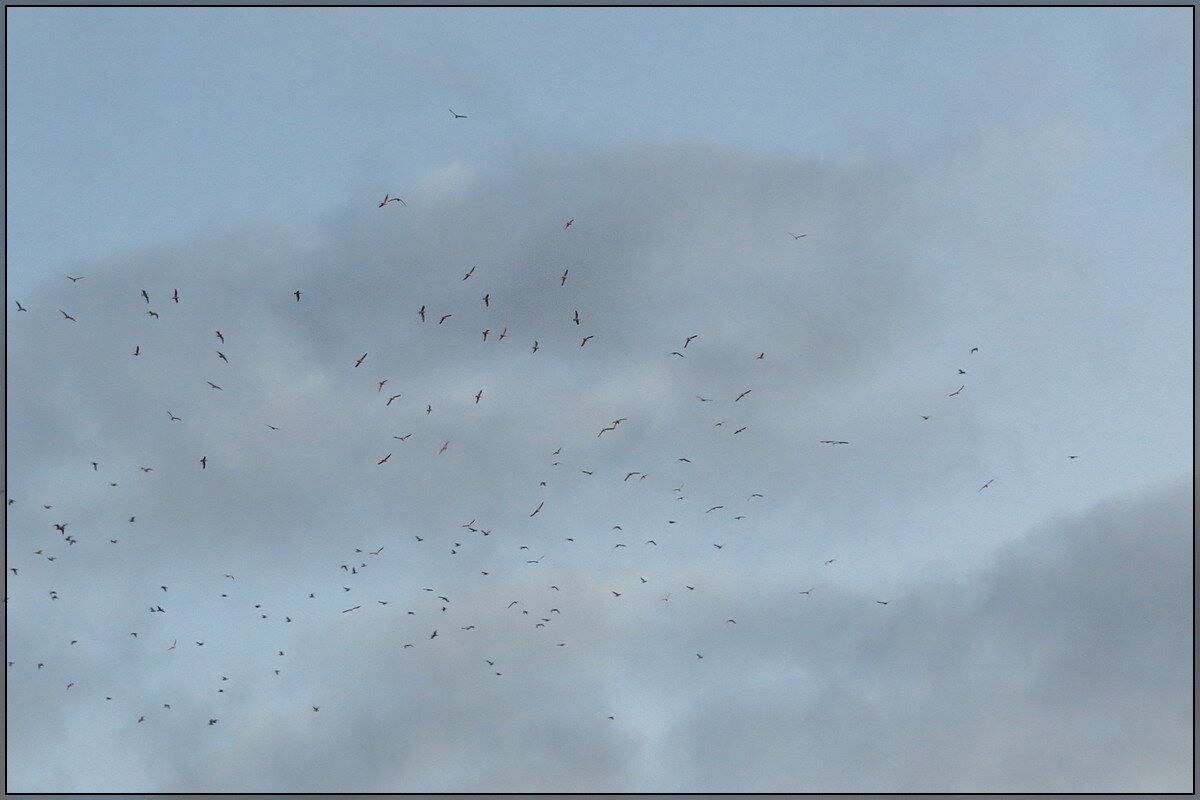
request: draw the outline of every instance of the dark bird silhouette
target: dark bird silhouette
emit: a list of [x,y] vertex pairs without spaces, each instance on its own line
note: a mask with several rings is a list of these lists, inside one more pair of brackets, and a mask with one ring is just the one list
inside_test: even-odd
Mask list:
[[148,315],[156,319],[159,318],[159,314],[157,312],[150,310],[151,311],[147,311],[147,316]]
[[723,545],[717,544],[714,543],[713,546],[718,549],[723,549]]
[[268,424],[264,423],[269,429],[277,431],[280,430],[278,427]]
[[739,434],[747,429],[748,425],[738,429],[734,431],[734,435]]
[[877,599],[876,603],[884,605],[887,605],[889,601],[878,601]]
[[215,333],[218,339],[223,343],[224,343],[224,338],[222,334],[218,329]]
[[835,445],[848,445],[849,443],[848,441],[828,440],[821,440],[820,443]]
[[389,453],[376,464],[382,464],[388,460],[391,457],[392,453]]
[[703,659],[703,657],[701,654],[697,653],[694,655],[696,655],[698,659]]
[[227,357],[220,351],[216,351],[217,354],[219,358],[227,363],[229,363]]
[[537,340],[535,340],[532,347],[532,352],[535,353],[537,352],[539,348],[539,344]]
[[490,293],[484,295],[482,299],[485,305],[485,307],[489,307],[490,305],[489,301],[490,295]]
[[75,318],[69,315],[64,311],[60,309],[60,313],[62,314],[65,319],[72,321],[77,321]]
[[397,197],[393,198],[387,193],[385,193],[385,198],[379,205],[379,207],[383,207],[387,204],[391,202],[399,202],[405,206],[407,205],[402,199]]
[[837,559],[829,559],[824,562],[826,566],[827,565],[832,563]]
[[475,266],[472,266],[468,272],[464,275],[463,279],[464,281],[471,277],[476,268]]
[[738,401],[750,393],[753,390],[746,390],[740,394],[735,400],[734,402]]
[[218,390],[224,390],[219,386],[209,381],[206,381],[211,388]]
[[958,369],[958,374],[963,375],[967,374],[966,372],[961,369]]
[[383,384],[384,385],[388,382],[388,378],[380,381],[378,383],[377,393],[382,391]]
[[686,357],[680,352],[676,351],[672,351],[671,354],[680,357]]
[[765,354],[765,352],[760,352],[760,353],[756,358],[756,360],[760,360],[764,358]]
[[454,118],[458,119],[459,118],[468,118],[467,115],[462,115],[457,113],[452,110],[454,109],[449,109],[450,113],[452,114]]
[[576,325],[580,325],[580,319],[578,310],[574,310],[573,316],[573,320]]
[[564,285],[568,274],[570,269],[566,269],[562,275],[560,281],[560,285]]
[[724,506],[722,505],[718,505],[712,507],[705,512],[706,513],[719,509],[724,508]]
[[685,350],[691,341],[698,337],[698,335],[691,335],[686,338],[683,346]]
[[994,480],[995,479],[991,479],[982,485],[978,491],[980,492],[984,489],[988,487]]
[[564,230],[565,230],[571,226],[575,220],[572,217],[564,226]]
[[426,306],[422,305],[419,310],[418,313],[422,322],[424,322],[425,318]]
[[436,638],[438,634],[437,630],[435,629],[432,633],[430,637],[430,639]]
[[475,403],[478,404],[480,400],[482,393],[482,388],[475,396]]
[[789,232],[788,235],[792,236],[794,240],[798,240],[800,238],[807,236],[807,234],[799,234],[799,235]]
[[[402,395],[398,394],[390,397],[385,405],[390,406],[391,402],[401,397]],[[395,438],[402,438],[400,437],[392,437]],[[408,437],[403,437],[406,438]]]
[[965,387],[965,385],[959,387],[956,391],[949,394],[948,396],[952,397],[958,395]]
[[18,312],[25,311],[27,311],[27,309],[21,305],[19,301],[14,301],[16,304]]
[[302,293],[298,290],[297,290],[292,293],[295,295],[297,303],[298,302],[300,302],[301,294]]
[[356,362],[354,366],[357,368],[364,361],[368,354],[369,353],[364,353]]
[[171,421],[181,421],[181,418],[174,415],[168,410],[167,412]]
[[200,462],[202,466],[202,469],[206,469],[206,456],[200,459]]
[[[411,437],[411,433],[404,436],[393,436],[392,438],[403,441],[410,437]],[[397,397],[399,396],[398,394]]]
[[702,402],[710,402],[712,398],[704,398],[700,396],[696,396],[696,400],[697,399]]
[[147,291],[143,289],[142,291],[141,289],[141,295],[145,300],[147,304],[150,302],[149,297]]
[[178,291],[179,290],[175,289],[173,291],[172,298],[175,303],[179,303],[179,296]]
[[138,346],[135,346],[135,350],[132,355],[136,357],[140,355],[140,345],[136,345]]
[[799,594],[810,595],[813,590],[811,587],[809,590],[803,591],[798,591]]
[[361,606],[359,605],[344,610],[340,613],[347,613],[354,610],[361,608]]
[[923,420],[927,420],[931,418],[930,417],[926,415],[921,415],[921,417]]
[[977,347],[972,347],[970,351],[970,353],[974,353],[979,351],[979,348]]
[[452,314],[445,314],[439,319],[439,323],[437,324],[442,324],[444,321],[452,316]]
[[441,447],[438,452],[439,455],[443,453],[447,450],[449,442],[448,439]]
[[83,279],[84,276],[74,277],[68,275],[67,278],[73,282],[77,282],[79,280]]
[[583,338],[580,346],[583,347],[590,339],[594,338],[594,335],[590,335]]

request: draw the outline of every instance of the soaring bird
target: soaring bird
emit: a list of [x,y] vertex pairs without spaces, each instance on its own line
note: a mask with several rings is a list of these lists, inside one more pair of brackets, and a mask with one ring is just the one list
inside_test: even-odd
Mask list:
[[19,301],[14,301],[16,304],[18,312],[23,311],[27,311],[27,309],[21,305]]
[[[392,401],[402,396],[398,394],[390,397],[385,405],[390,405]],[[400,438],[398,437],[392,437],[395,438]]]
[[361,608],[361,605],[357,606],[355,606],[344,610],[340,613],[347,613],[354,610]]
[[887,605],[889,601],[881,601],[877,600],[876,603],[884,605]]
[[799,235],[789,232],[788,231],[788,235],[792,236],[794,240],[797,240],[806,236],[808,234],[799,234]]
[[147,291],[143,289],[142,291],[141,289],[141,295],[145,300],[147,304],[150,302],[149,297]]
[[302,293],[298,290],[297,290],[292,293],[295,295],[297,303],[298,302],[300,302],[301,294]]
[[442,324],[444,321],[452,316],[452,314],[446,314],[442,316],[441,317],[438,324]]
[[357,367],[364,361],[368,354],[369,353],[364,353],[356,362],[354,366]]
[[441,447],[438,452],[439,455],[443,453],[447,450],[449,442],[448,439]]
[[436,638],[438,634],[437,630],[435,629],[432,633],[430,637],[430,639]]
[[965,385],[964,385],[958,388],[955,392],[949,394],[948,396],[952,397],[958,395],[965,387]]
[[148,312],[147,310],[147,315],[151,316],[156,319],[159,318],[159,314],[153,310],[149,310]]
[[200,462],[202,466],[202,469],[206,469],[206,456],[200,459]]
[[279,428],[275,426],[265,423],[264,423],[266,426],[272,430],[279,430]]
[[60,309],[60,313],[64,316],[65,319],[72,321],[77,321],[75,318],[69,315],[64,311]]
[[391,202],[401,202],[402,205],[407,205],[402,199],[397,197],[393,198],[387,193],[385,193],[385,198],[379,205],[379,207],[383,207],[387,204]]
[[828,440],[821,440],[820,443],[835,445],[840,445],[844,444],[848,445],[849,443],[848,441]]
[[564,230],[568,228],[572,225],[575,220],[572,217],[564,226]]
[[176,649],[177,644],[177,640],[174,640],[172,645],[171,646],[167,648],[167,650],[171,650]]
[[960,368],[957,370],[958,374],[963,375],[968,374]]
[[179,303],[179,297],[178,290],[176,289],[174,290],[173,291],[172,298],[175,303]]
[[216,351],[219,358],[220,358],[227,363],[229,363],[227,357],[220,351]]
[[472,275],[476,268],[475,266],[472,266],[468,272],[464,275],[463,279],[464,281],[468,279]]
[[809,590],[803,591],[798,591],[799,594],[810,595],[813,590],[811,587]]
[[393,436],[392,438],[402,441],[406,440],[408,438],[413,434],[409,433],[411,434],[407,434],[404,436]]
[[74,277],[68,275],[67,278],[73,282],[77,282],[79,280],[83,279],[84,276]]
[[224,390],[219,386],[209,381],[206,381],[211,388],[218,390]]
[[744,426],[744,427],[738,429],[733,432],[735,435],[745,431],[746,430],[748,426]]
[[133,354],[135,357],[140,355],[140,345],[137,345]]
[[978,491],[980,492],[984,489],[988,487],[994,480],[995,479],[991,479],[982,485]]
[[686,338],[684,345],[683,345],[685,349],[691,341],[698,337],[698,335],[691,335]]
[[215,333],[218,339],[223,343],[224,343],[224,338],[222,334],[218,329]]
[[389,453],[376,464],[382,464],[387,461],[391,457],[392,453]]
[[425,320],[425,315],[426,309],[425,305],[422,305],[418,312],[422,322],[426,321]]
[[594,335],[590,335],[583,338],[580,346],[582,347],[592,338],[594,338]]
[[560,281],[560,285],[564,285],[568,274],[570,269],[566,269],[562,275]]
[[718,505],[712,507],[705,512],[705,513],[709,513],[712,511],[724,508],[724,506],[722,505]]
[[972,347],[970,351],[970,353],[974,353],[979,351],[979,348],[977,347]]
[[475,403],[478,404],[480,400],[482,393],[482,388],[475,396]]
[[541,501],[537,507],[530,515],[530,517],[535,515],[540,512],[540,511],[544,505],[544,501]]
[[484,295],[482,299],[485,305],[485,307],[489,307],[490,305],[489,301],[490,295],[490,293]]
[[832,563],[837,559],[829,559],[824,562],[826,566],[827,565]]
[[537,340],[535,340],[532,347],[532,352],[535,353],[537,352],[539,348],[539,344]]
[[453,117],[457,119],[460,118],[469,118],[465,115],[458,114],[451,109],[448,109],[453,116]]
[[383,385],[384,385],[388,382],[388,378],[378,382],[378,385],[377,392],[381,392],[382,390]]
[[578,310],[576,308],[573,315],[573,320],[576,325],[580,325],[580,319]]
[[734,402],[737,402],[752,391],[748,389],[743,392],[736,398]]
[[700,396],[696,396],[696,400],[697,399],[702,402],[710,402],[712,398],[704,398]]

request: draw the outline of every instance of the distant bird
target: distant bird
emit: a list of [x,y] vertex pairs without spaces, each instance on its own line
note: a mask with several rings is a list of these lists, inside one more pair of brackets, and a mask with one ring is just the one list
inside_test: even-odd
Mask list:
[[680,357],[686,357],[680,352],[676,351],[672,351],[671,354]]
[[357,606],[355,606],[344,610],[340,613],[347,613],[354,610],[361,608],[361,605]]
[[200,459],[200,462],[202,466],[202,469],[206,469],[206,456]]
[[368,354],[369,353],[364,353],[356,362],[354,366],[357,368],[364,361]]
[[978,491],[980,492],[984,489],[988,487],[994,480],[995,479],[991,479],[982,485]]
[[756,497],[761,498],[763,498],[763,495],[759,493],[754,493],[749,496],[748,500]]
[[484,295],[482,299],[485,305],[485,307],[489,307],[490,303],[489,304],[490,293]]
[[171,650],[176,649],[177,644],[177,640],[174,640],[172,645],[171,646],[167,648],[167,650]]
[[425,318],[426,306],[422,305],[418,312],[422,322],[425,322]]
[[704,513],[709,513],[712,511],[724,508],[723,504],[711,507]]
[[1079,456],[1075,455],[1068,455],[1068,459],[1075,459]]
[[612,594],[616,597],[622,596],[621,595],[621,594],[615,591],[612,591],[610,590]]
[[686,338],[683,347],[686,348],[691,341],[698,337],[698,335],[691,335]]
[[439,319],[439,323],[437,324],[442,324],[444,321],[452,316],[452,314],[445,314]]
[[209,719],[207,724],[211,726],[211,725],[215,725],[220,720],[218,719],[212,718],[214,719]]
[[136,357],[140,355],[140,345],[136,345],[138,346],[135,346],[135,350],[132,355]]
[[966,372],[960,369],[958,369],[958,374],[963,375],[967,374]]
[[60,309],[60,313],[64,316],[65,319],[72,321],[77,321],[75,318],[69,315],[64,311]]
[[147,310],[147,315],[151,316],[156,319],[159,318],[159,314],[153,310],[149,310],[148,312]]
[[16,303],[17,309],[19,312],[23,311],[27,311],[27,309],[21,305],[19,301],[13,301]]
[[476,268],[475,266],[472,266],[468,272],[464,275],[463,279],[464,281],[468,279],[472,275]]
[[73,282],[77,282],[79,280],[83,279],[84,276],[74,277],[68,275],[67,278]]
[[312,706],[313,711],[315,712],[319,712],[319,707],[317,706]]
[[[390,406],[391,402],[401,397],[402,395],[398,394],[390,397],[385,405]],[[392,437],[395,438],[401,438],[399,437]]]
[[800,238],[807,236],[807,234],[799,234],[799,235],[789,232],[788,235],[792,236],[794,240],[798,240]]
[[748,426],[744,426],[744,427],[738,429],[734,431],[735,435],[745,431],[746,430]]
[[801,594],[808,595],[814,590],[811,587],[809,590],[804,591],[800,591],[797,593]]
[[877,600],[876,603],[884,605],[887,605],[889,601],[881,601]]
[[573,314],[573,320],[576,325],[580,325],[580,319],[578,310],[576,309]]
[[376,464],[382,464],[388,460],[391,457],[392,453],[389,453]]
[[696,400],[697,399],[702,402],[710,402],[712,398],[704,398],[700,396],[696,396]]
[[377,393],[382,391],[382,387],[388,382],[388,378],[380,381],[378,383]]
[[401,198],[395,197],[396,198],[390,197],[390,193],[385,193],[385,198],[379,205],[379,207],[383,207],[387,204],[391,202],[401,202],[401,204],[405,206],[407,205]]
[[380,555],[381,552],[384,547],[385,546],[381,546],[378,550],[374,551],[370,551],[371,556],[372,555]]
[[568,274],[570,269],[566,269],[562,275],[560,281],[560,285],[564,285]]
[[764,358],[765,354],[765,352],[760,352],[760,353],[756,358],[756,360],[760,360]]
[[920,415],[923,420],[927,420],[931,418],[930,417],[926,415]]
[[737,624],[735,619],[727,619],[726,622],[729,623]]
[[564,230],[565,230],[571,226],[575,220],[572,217],[564,226]]
[[[411,437],[411,433],[404,436],[393,436],[392,438],[403,441],[410,437]],[[397,397],[399,396],[398,394]]]
[[179,290],[175,289],[173,291],[172,298],[175,303],[179,303],[179,296],[178,291]]
[[535,340],[532,347],[532,352],[535,353],[537,352],[539,348],[539,344],[537,340]]
[[973,353],[978,352],[979,348],[977,347],[972,347],[970,351],[970,353]]
[[583,338],[580,346],[582,347],[592,338],[594,338],[594,335],[590,335]]
[[821,440],[820,443],[835,445],[848,445],[849,443],[848,441],[828,440]]
[[222,334],[218,329],[215,333],[219,340],[223,343],[224,343],[224,338]]
[[298,290],[297,290],[292,293],[295,295],[297,303],[298,302],[300,302],[301,294],[302,293]]
[[438,634],[437,630],[435,629],[432,633],[430,637],[430,639],[436,638]]
[[701,654],[697,653],[695,654],[698,659],[703,659],[703,657]]
[[540,511],[544,505],[544,501],[541,501],[537,507],[530,515],[530,517],[535,515],[540,512]]
[[458,119],[459,118],[468,118],[467,115],[462,115],[457,113],[452,110],[454,109],[449,109],[450,113],[452,114],[454,118]]
[[221,387],[210,381],[206,381],[211,388],[218,390],[223,390],[222,387]]
[[682,457],[677,459],[677,460],[682,462],[691,463],[690,459]]
[[480,400],[482,393],[482,388],[475,396],[475,403],[478,404]]
[[277,431],[280,430],[278,427],[265,423],[264,423],[269,429]]
[[220,358],[227,363],[229,363],[227,357],[220,351],[216,351],[217,354],[219,358]]
[[141,289],[141,295],[145,300],[147,304],[150,302],[149,297],[147,291],[143,289],[142,291]]
[[735,400],[734,402],[738,401],[750,393],[753,390],[746,390],[740,394]]
[[713,546],[718,549],[723,549],[723,545],[717,544],[714,543]]
[[94,471],[98,471],[98,462],[91,462],[91,463],[93,467]]
[[965,385],[964,385],[958,388],[955,392],[949,394],[948,396],[952,397],[958,395],[965,387]]

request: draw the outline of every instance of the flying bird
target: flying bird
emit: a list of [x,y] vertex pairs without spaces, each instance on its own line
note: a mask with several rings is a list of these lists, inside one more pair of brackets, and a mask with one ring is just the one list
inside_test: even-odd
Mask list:
[[265,423],[264,423],[269,429],[277,431],[280,430],[278,427]]
[[441,447],[438,452],[439,455],[443,453],[447,450],[449,442],[448,439]]
[[425,318],[426,306],[422,305],[418,312],[422,322],[425,322]]
[[544,504],[544,500],[540,502],[536,509],[530,514],[530,518],[538,513],[539,513],[542,508]]
[[27,309],[21,305],[19,301],[14,301],[16,304],[18,312],[23,311],[27,311]]
[[978,491],[980,492],[984,489],[988,487],[994,480],[995,479],[991,479],[982,485]]
[[60,309],[60,313],[64,316],[65,319],[72,321],[77,321],[75,318],[69,315],[64,311]]
[[383,385],[384,385],[388,382],[388,378],[380,381],[379,380],[378,385],[377,392],[381,392]]
[[957,370],[958,374],[963,375],[968,374],[960,368]]
[[228,358],[220,351],[216,351],[217,354],[219,358],[220,358],[227,363],[229,363]]
[[799,234],[799,235],[789,232],[788,231],[788,235],[792,236],[794,240],[798,240],[800,238],[807,236],[807,234]]
[[803,591],[798,591],[799,594],[810,595],[813,590],[811,587],[809,590]]
[[385,462],[391,457],[392,453],[389,453],[376,464],[378,465],[382,464]]
[[176,649],[177,644],[177,640],[174,640],[172,645],[171,646],[167,648],[167,650],[171,650]]
[[576,325],[580,325],[580,319],[578,310],[576,308],[573,315],[573,320]]
[[452,316],[452,314],[446,314],[442,316],[441,317],[438,324],[442,324],[444,321]]
[[148,312],[147,310],[147,315],[151,316],[156,319],[159,318],[159,314],[153,310],[149,310]]
[[467,115],[462,115],[457,113],[452,110],[454,109],[449,109],[450,113],[452,114],[454,118],[458,119],[459,118],[468,118]]
[[948,396],[952,397],[958,395],[965,387],[965,385],[961,385],[955,392],[949,394]]
[[135,350],[132,355],[136,357],[140,355],[140,345],[136,345],[138,346],[135,346]]
[[743,398],[745,396],[749,394],[752,390],[746,390],[740,394],[735,400],[734,402],[736,402]]
[[[390,405],[392,401],[401,397],[401,396],[402,395],[398,394],[390,397],[385,405]],[[392,437],[395,438],[401,438],[399,437]]]
[[482,394],[482,388],[475,396],[475,403],[478,404]]
[[172,298],[175,303],[179,303],[179,297],[178,290],[176,289],[174,290],[173,291]]
[[218,330],[219,331],[215,331],[215,333],[219,340],[223,343],[224,343],[224,338],[221,332]]
[[361,608],[361,604],[344,610],[340,613],[347,613],[354,610]]
[[594,335],[590,335],[583,338],[580,346],[582,347],[587,344],[585,343],[588,341],[592,338],[594,338]]
[[977,347],[972,347],[970,351],[970,353],[974,353],[979,351],[979,348]]
[[211,388],[218,390],[224,390],[219,386],[209,381],[206,381]]
[[200,462],[202,466],[202,469],[206,469],[206,456],[200,459]]
[[383,207],[387,204],[391,202],[401,202],[402,205],[407,205],[402,199],[397,197],[393,198],[387,193],[385,193],[385,198],[379,205],[379,207]]
[[472,275],[476,268],[475,266],[472,266],[468,272],[464,275],[463,279],[464,281],[468,279]]
[[356,362],[354,366],[357,368],[364,361],[368,354],[369,353],[364,353]]
[[298,290],[297,290],[292,293],[295,295],[297,303],[298,302],[300,302],[301,294],[302,293]]
[[575,220],[572,217],[564,226],[564,230],[565,230],[571,226]]
[[745,431],[746,430],[748,426],[744,426],[744,427],[738,429],[734,431],[735,435]]
[[705,513],[709,513],[712,511],[724,508],[724,506],[722,505],[718,505],[712,507],[705,512]]
[[485,307],[489,307],[490,305],[489,301],[490,295],[490,293],[484,295],[482,299],[485,305]]
[[884,605],[887,605],[889,601],[881,601],[877,600],[876,603]]
[[537,340],[535,340],[532,347],[532,352],[535,353],[537,352],[539,348],[539,344]]
[[567,278],[568,272],[569,274],[569,269],[565,270],[561,277],[560,282],[561,280],[560,285],[565,285],[565,282]]
[[[411,434],[407,434],[404,436],[393,436],[392,438],[402,441],[406,440],[408,438],[413,434],[409,433]],[[397,397],[399,396],[398,394]]]
[[686,338],[683,347],[686,348],[691,341],[698,337],[698,335],[691,335]]
[[144,298],[148,305],[149,301],[150,303],[149,297],[147,291],[143,289],[140,294]]
[[84,276],[74,277],[68,275],[67,278],[73,282],[77,282],[79,280],[83,279]]
[[828,440],[821,440],[820,443],[835,445],[841,445],[843,444],[848,445],[849,443],[848,441]]

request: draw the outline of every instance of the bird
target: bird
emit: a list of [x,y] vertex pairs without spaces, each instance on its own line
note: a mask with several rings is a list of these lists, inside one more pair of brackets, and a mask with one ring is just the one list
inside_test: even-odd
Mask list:
[[156,319],[159,318],[159,314],[153,310],[149,310],[148,312],[147,310],[147,315],[151,316]]
[[452,316],[452,314],[446,314],[442,316],[441,317],[438,324],[442,324],[444,321]]
[[920,415],[923,420],[927,420],[930,419],[930,416],[924,415]]
[[206,381],[210,387],[216,390],[224,390],[219,386],[209,381]]
[[681,457],[676,460],[683,462],[690,463],[691,463],[690,459],[683,457]]
[[207,724],[211,726],[211,725],[215,725],[220,720],[218,719],[213,718],[209,719]]
[[570,269],[566,269],[562,275],[560,281],[560,285],[564,285],[568,274]]
[[454,118],[458,119],[459,118],[468,118],[467,115],[462,115],[457,113],[452,110],[454,109],[449,109],[450,113],[452,114]]
[[798,591],[799,594],[810,595],[813,590],[811,587],[809,590],[803,591]]
[[827,565],[832,563],[837,559],[829,559],[824,562],[826,566]]
[[426,306],[422,305],[419,310],[418,313],[420,317],[422,322],[424,322],[425,318]]
[[583,347],[590,339],[594,338],[594,335],[590,335],[583,338],[580,346]]
[[384,547],[385,546],[381,546],[378,550],[374,551],[370,551],[371,556],[372,555],[379,555]]
[[449,442],[448,439],[441,447],[438,452],[439,455],[443,453],[447,450]]
[[16,303],[17,309],[19,312],[23,311],[27,311],[27,309],[21,305],[19,301],[13,301]]
[[800,238],[807,236],[807,234],[799,234],[799,235],[789,232],[788,231],[788,235],[792,236],[794,240],[798,240]]
[[963,375],[968,374],[960,368],[957,370],[958,374]]
[[368,354],[369,353],[365,353],[360,357],[358,358],[354,366],[357,368],[364,361]]
[[686,357],[681,353],[677,351],[672,351],[671,354],[680,357]]
[[68,275],[67,278],[73,282],[77,282],[79,280],[83,279],[84,276],[74,277]]
[[756,355],[756,360],[761,360],[765,357],[765,352],[760,352],[760,353],[757,357]]
[[737,624],[735,619],[727,619],[726,622],[729,623]]
[[706,398],[699,396],[695,396],[699,401],[704,402],[710,402],[712,398]]
[[202,469],[206,469],[206,456],[200,459],[200,464],[201,462]]
[[1067,455],[1068,459],[1075,459],[1079,457],[1076,455]]
[[697,653],[694,655],[696,655],[698,659],[703,659],[703,655]]
[[485,305],[485,307],[489,307],[490,305],[489,301],[490,295],[490,293],[484,295],[482,299]]
[[738,401],[747,395],[753,390],[748,390],[743,391],[737,398],[736,397],[734,402]]
[[544,505],[544,501],[541,501],[537,507],[530,515],[530,517],[535,515],[540,512],[540,511]]
[[753,493],[749,496],[748,500],[757,497],[762,499],[763,495],[759,493]]
[[179,303],[179,296],[178,291],[179,290],[175,289],[173,291],[172,298],[175,303]]
[[820,443],[830,444],[832,445],[849,444],[849,441],[825,440],[821,440]]
[[378,465],[382,464],[385,462],[391,457],[392,453],[389,453],[376,464]]
[[686,338],[683,347],[686,348],[691,341],[698,337],[698,335],[691,335]]
[[887,605],[889,601],[881,601],[877,600],[876,603],[884,605]]
[[615,591],[612,591],[610,590],[613,595],[617,597],[621,596],[621,594]]
[[463,279],[464,281],[471,277],[476,268],[475,266],[472,266],[468,272],[464,275]]
[[432,633],[430,637],[430,639],[436,638],[438,634],[437,630],[435,628]]
[[340,613],[347,613],[354,610],[361,608],[360,604],[359,606],[355,606],[344,610]]
[[965,385],[962,385],[955,391],[949,394],[948,396],[952,397],[958,395],[965,387]]
[[565,230],[571,226],[575,220],[572,217],[564,226],[564,230]]
[[72,321],[77,321],[76,319],[68,314],[64,311],[60,309],[60,313],[62,314],[65,319]]
[[176,649],[177,644],[177,640],[174,640],[172,645],[171,646],[167,648],[167,650],[171,650]]
[[746,430],[748,426],[744,426],[744,427],[738,429],[734,431],[735,435],[745,431]]
[[149,297],[147,291],[143,289],[140,294],[145,300],[147,304],[150,302]]
[[714,543],[713,546],[718,549],[723,549],[723,545],[717,544]]
[[136,346],[134,351],[133,354],[135,357],[140,355],[140,345]]
[[475,403],[478,404],[482,394],[482,388],[475,396]]
[[995,479],[991,479],[988,481],[980,487],[978,491],[980,492],[984,489],[988,487],[994,480]]
[[218,339],[223,343],[224,343],[224,338],[222,333],[218,330],[215,333]]
[[705,513],[709,513],[712,511],[723,508],[725,507],[722,505],[718,505],[712,507],[708,509]]
[[312,706],[313,711],[315,712],[319,712],[319,707],[317,706]]
[[383,201],[379,204],[379,207],[383,207],[387,204],[391,202],[401,202],[402,205],[407,205],[401,198],[395,197],[396,198],[390,197],[390,193],[385,193],[385,197]]
[[578,310],[576,309],[573,314],[573,320],[576,325],[580,325],[580,319]]
[[974,353],[979,351],[979,348],[977,347],[973,347],[970,349],[970,353]]
[[295,295],[297,303],[298,302],[300,302],[301,294],[300,290],[297,290],[292,293]]
[[537,340],[535,340],[532,347],[532,352],[535,353],[537,352],[539,348],[539,344]]
[[388,382],[388,378],[380,381],[378,383],[377,393],[382,391],[382,387]]
[[411,433],[404,436],[393,436],[392,438],[403,441],[410,437],[411,437]]
[[227,363],[229,363],[228,358],[220,351],[216,351],[217,354],[219,358],[220,358]]
[[[398,394],[390,397],[387,401],[386,406],[390,406],[391,402],[401,397],[402,395]],[[400,437],[392,437],[395,438],[402,438]]]
[[264,423],[269,429],[277,431],[280,430],[278,427],[265,423]]

